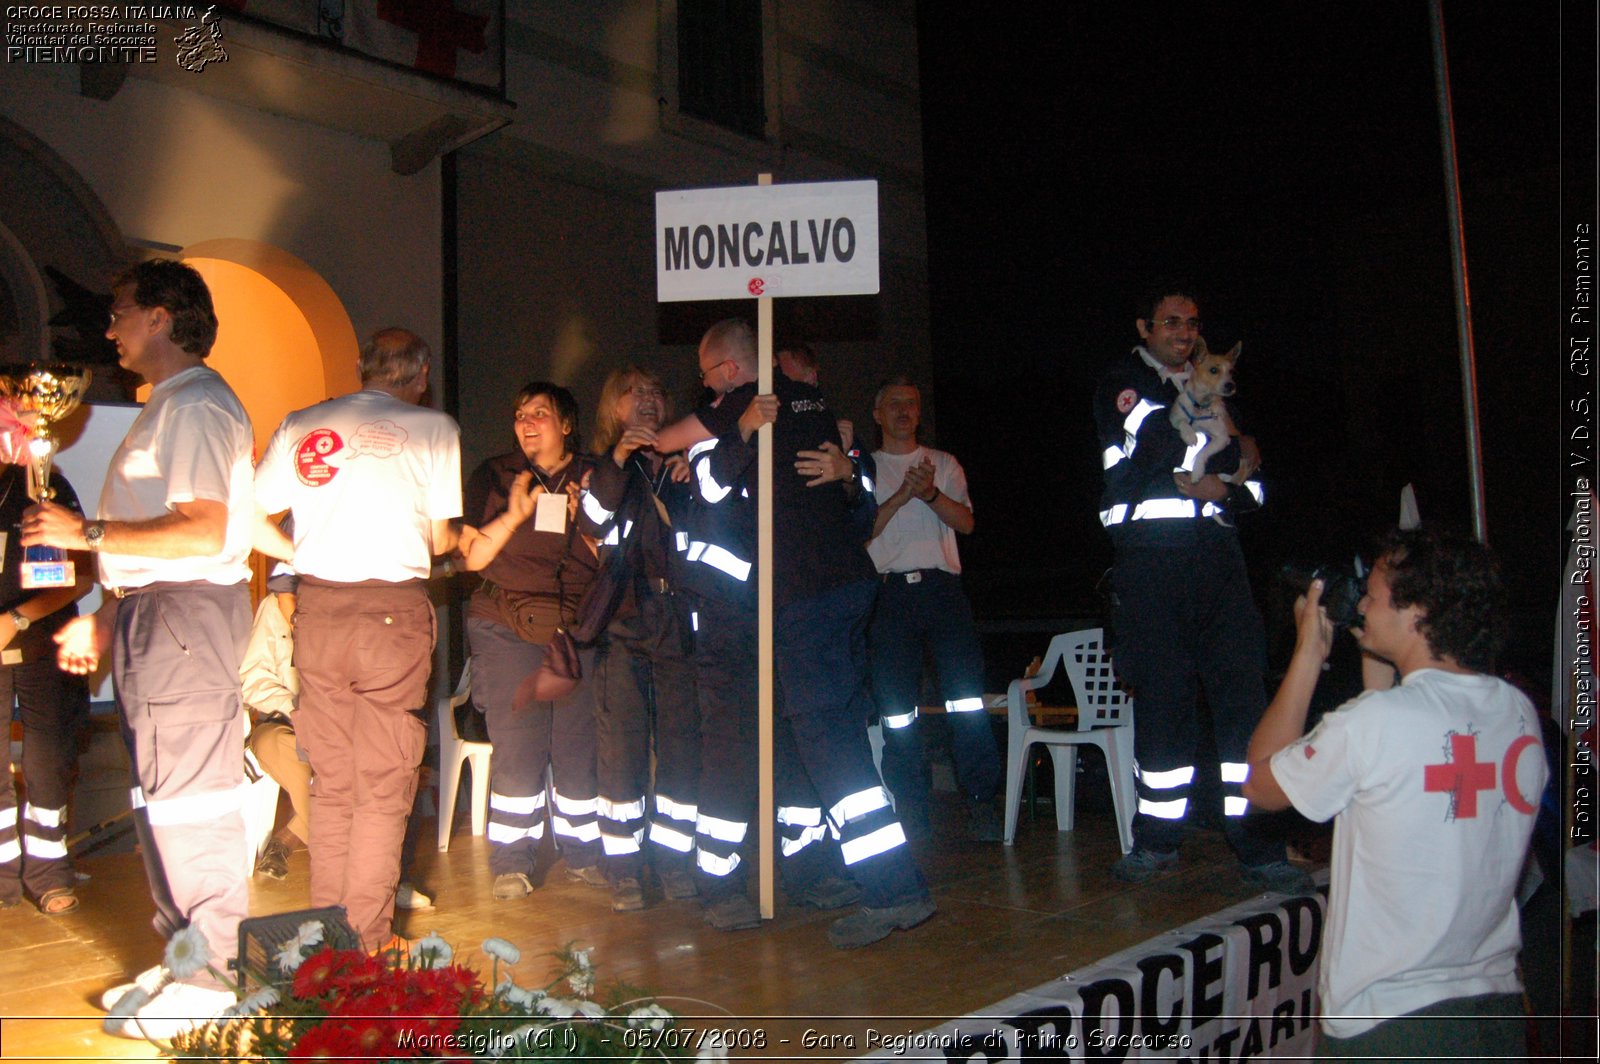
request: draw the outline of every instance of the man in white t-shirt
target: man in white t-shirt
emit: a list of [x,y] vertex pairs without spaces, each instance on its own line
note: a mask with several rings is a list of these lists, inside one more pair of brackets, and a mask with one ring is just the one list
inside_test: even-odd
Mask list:
[[1514,1059],[1525,1054],[1517,957],[1522,939],[1514,897],[1547,775],[1538,722],[1526,697],[1489,673],[1504,627],[1497,566],[1488,549],[1472,541],[1419,529],[1390,534],[1369,577],[1356,636],[1368,658],[1367,689],[1303,735],[1308,705],[1335,635],[1320,602],[1320,580],[1297,605],[1298,639],[1286,678],[1251,738],[1245,795],[1254,806],[1272,811],[1292,806],[1313,820],[1335,819],[1331,892],[1319,974],[1323,1030],[1320,1057]]
[[[134,819],[156,908],[155,928],[167,938],[186,926],[202,933],[218,971],[237,953],[237,926],[248,909],[246,844],[242,814],[243,718],[238,670],[250,623],[248,555],[256,516],[251,495],[252,430],[247,414],[226,381],[204,363],[218,330],[207,284],[192,267],[167,259],[139,263],[116,280],[107,336],[116,343],[120,364],[153,386],[149,398],[111,461],[95,521],[48,501],[31,508],[22,522],[22,542],[98,552],[99,580],[108,592],[98,613],[70,621],[56,636],[61,668],[80,675],[92,672],[109,650],[119,713],[133,768]],[[134,1015],[112,1033],[162,1040],[215,1014],[236,1000],[207,970],[162,986],[141,975],[138,993],[154,997],[136,1010],[126,1002],[120,1011]],[[135,987],[129,983],[106,995],[117,1000]]]
[[984,663],[971,609],[961,585],[956,533],[971,534],[975,524],[963,469],[953,455],[919,444],[920,392],[908,379],[896,377],[878,390],[873,416],[881,431],[881,448],[872,454],[877,469],[873,489],[879,506],[868,549],[882,581],[869,632],[872,680],[883,732],[883,772],[900,816],[913,833],[927,833],[929,800],[921,740],[916,725],[925,650],[932,654],[951,735],[957,782],[971,806],[970,836],[977,841],[1001,841],[1003,823],[995,800],[1003,780],[999,754],[983,699]]
[[365,948],[375,950],[390,941],[402,845],[428,729],[422,717],[435,639],[435,615],[425,587],[433,556],[453,549],[457,535],[450,523],[462,515],[459,430],[450,416],[419,405],[427,387],[430,350],[419,337],[401,328],[376,332],[359,354],[362,390],[288,415],[269,441],[256,472],[255,498],[266,513],[293,510],[294,565],[300,577],[295,624],[295,663],[302,683],[294,730],[313,768],[310,901],[313,906],[343,905]]

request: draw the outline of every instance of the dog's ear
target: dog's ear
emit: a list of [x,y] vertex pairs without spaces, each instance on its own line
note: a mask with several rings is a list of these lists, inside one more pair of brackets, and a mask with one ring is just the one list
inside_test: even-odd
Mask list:
[[1198,362],[1207,357],[1210,353],[1203,336],[1197,336],[1196,340],[1189,359],[1190,362]]
[[1224,357],[1236,363],[1242,351],[1242,341],[1238,341],[1233,347]]

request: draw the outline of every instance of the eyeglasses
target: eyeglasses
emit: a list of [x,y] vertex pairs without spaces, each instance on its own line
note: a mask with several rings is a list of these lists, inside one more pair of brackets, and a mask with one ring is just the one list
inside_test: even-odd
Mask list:
[[141,306],[135,303],[129,304],[119,304],[111,307],[108,314],[108,327],[115,326],[120,317],[125,316],[128,311],[143,309]]
[[702,367],[699,372],[699,379],[703,384],[708,375],[728,362],[733,361],[730,359],[724,359],[715,363],[708,367]]
[[1175,331],[1185,327],[1196,333],[1202,331],[1202,319],[1172,316],[1160,320],[1155,323],[1168,331]]

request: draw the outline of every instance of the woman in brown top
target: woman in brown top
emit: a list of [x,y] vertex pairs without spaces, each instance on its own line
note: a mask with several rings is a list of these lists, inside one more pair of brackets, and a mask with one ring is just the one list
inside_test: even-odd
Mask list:
[[[573,450],[578,434],[578,407],[569,390],[548,382],[532,382],[519,391],[512,411],[516,451],[486,460],[471,476],[465,494],[465,520],[482,531],[465,551],[466,569],[483,572],[484,582],[469,601],[467,629],[472,659],[472,702],[484,713],[493,752],[487,833],[496,899],[513,899],[527,895],[541,879],[537,859],[547,820],[570,877],[601,886],[607,884],[598,864],[600,856],[592,695],[586,680],[561,702],[534,701],[528,683],[544,661],[545,647],[558,626],[570,625],[598,566],[594,546],[581,535],[576,521],[579,492],[594,463]],[[592,651],[582,652],[583,675],[592,673]],[[548,806],[545,785],[547,766],[553,780]]]

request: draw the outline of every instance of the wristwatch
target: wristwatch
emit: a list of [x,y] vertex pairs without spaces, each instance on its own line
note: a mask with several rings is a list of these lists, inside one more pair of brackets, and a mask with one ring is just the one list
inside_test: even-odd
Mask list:
[[105,533],[104,522],[96,521],[88,524],[85,528],[84,535],[87,548],[91,551],[100,551]]
[[8,614],[18,632],[26,631],[31,625],[31,620],[22,614],[16,609],[11,609]]

